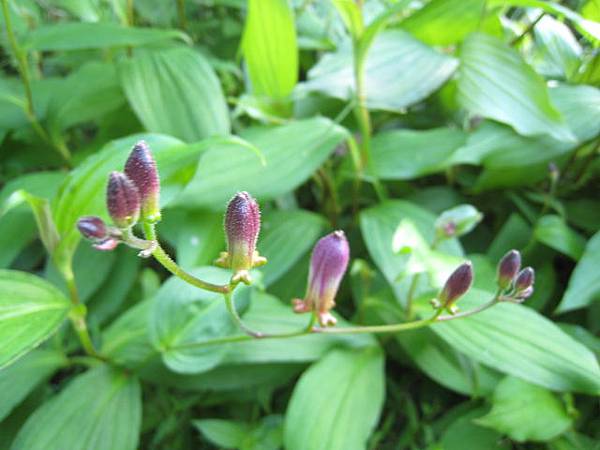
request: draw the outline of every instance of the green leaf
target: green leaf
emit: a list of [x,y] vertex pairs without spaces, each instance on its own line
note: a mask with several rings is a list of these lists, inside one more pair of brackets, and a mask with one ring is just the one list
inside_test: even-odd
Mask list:
[[[153,345],[161,354],[164,362],[171,370],[182,373],[198,373],[206,371],[220,364],[229,349],[226,345],[189,346],[189,344],[202,342],[231,335],[236,328],[226,309],[225,302],[221,294],[205,291],[191,285],[176,277],[172,277],[163,284],[155,297],[150,322],[150,334]],[[213,267],[205,267],[190,271],[193,275],[216,284],[227,284],[231,276],[230,271]],[[243,301],[244,293],[248,294],[250,288],[242,287],[235,290],[234,298],[238,304]]]
[[261,236],[258,243],[259,252],[268,259],[268,264],[260,269],[264,277],[264,282],[267,286],[280,278],[285,273],[305,254],[309,251],[319,237],[326,223],[322,216],[303,210],[293,210],[291,211],[278,211],[265,215],[261,227]]
[[[385,202],[377,206],[364,210],[360,216],[360,223],[362,235],[370,255],[394,290],[396,296],[403,301],[409,288],[410,277],[406,277],[399,283],[397,277],[405,272],[411,255],[397,253],[393,251],[393,238],[401,221],[406,218],[412,221],[424,239],[428,242],[433,242],[435,235],[435,216],[428,211],[406,201],[393,200]],[[450,239],[442,242],[439,246],[439,250],[454,256],[462,256],[462,250],[456,239]],[[445,278],[446,273],[437,273],[437,279]]]
[[557,312],[565,312],[585,307],[589,305],[594,301],[600,299],[600,279],[598,276],[598,268],[600,264],[600,232],[597,232],[588,242],[582,256],[569,280],[568,286],[560,303],[557,308]]
[[3,400],[0,406],[0,422],[9,414],[10,414],[13,408],[23,401],[28,394],[38,385],[43,381],[48,378],[60,367],[66,363],[65,358],[60,352],[39,349],[31,352],[12,365],[0,371],[0,390],[3,394]]
[[24,46],[30,50],[39,51],[65,51],[91,49],[103,49],[112,47],[141,46],[156,43],[163,41],[178,40],[189,42],[189,37],[184,33],[178,30],[128,27],[106,22],[89,23],[81,22],[67,22],[41,26],[31,31],[25,39]]
[[226,102],[218,79],[212,67],[200,53],[188,47],[176,47],[164,49],[138,50],[132,58],[124,59],[119,65],[119,74],[123,89],[131,107],[147,130],[153,132],[169,134],[188,142],[193,142],[214,135],[227,135],[230,130],[230,122]]
[[508,124],[521,134],[528,136],[546,134],[560,141],[571,141],[575,139],[572,132],[567,127],[561,115],[552,104],[544,80],[533,69],[524,62],[518,53],[496,38],[482,34],[472,34],[464,41],[461,51],[461,64],[458,75],[458,101],[472,113]]
[[522,216],[517,213],[513,212],[504,223],[498,232],[490,245],[487,253],[490,261],[497,262],[511,249],[520,249],[525,247],[530,241],[531,229],[530,225]]
[[373,168],[376,174],[382,179],[412,179],[433,173],[441,172],[451,165],[450,159],[454,152],[466,143],[466,134],[460,130],[448,128],[439,128],[425,131],[407,130],[398,130],[386,131],[376,134],[371,143]]
[[548,215],[540,218],[535,226],[534,233],[535,238],[540,242],[570,257],[576,261],[580,259],[584,251],[586,241],[585,238],[569,227],[561,217],[553,215]]
[[256,96],[267,96],[276,99],[285,99],[292,91],[298,79],[298,51],[293,10],[287,0],[249,0],[247,17],[242,42],[242,49],[251,85],[251,93]]
[[581,64],[582,49],[570,28],[565,24],[547,15],[546,15],[534,26],[534,34],[536,43],[536,47],[533,54],[533,62],[538,72],[544,75],[554,77],[560,77],[566,79],[571,79],[576,73]]
[[[461,41],[470,33],[478,30],[482,24],[482,12],[484,5],[484,0],[433,0],[401,22],[400,26],[418,39],[430,45],[447,46]],[[489,19],[484,21],[484,25],[496,34],[501,30],[497,15],[490,15]]]
[[[499,303],[489,310],[458,320],[443,322],[432,326],[432,330],[452,346],[473,359],[498,370],[553,390],[579,392],[596,395],[600,392],[600,370],[596,358],[586,347],[574,340],[548,319],[526,306],[515,304]],[[491,294],[477,289],[473,289],[457,302],[461,310],[467,311],[489,300]]]
[[[411,37],[408,33],[398,30],[381,32],[375,39],[367,54],[365,65],[365,81],[366,101],[368,108],[400,112],[404,112],[407,107],[423,100],[440,87],[456,70],[458,63],[456,59],[440,53]],[[351,46],[347,43],[334,53],[327,54],[308,73],[309,80],[299,85],[298,89],[299,93],[318,91],[330,96],[344,100],[353,100],[355,86]],[[425,72],[428,77],[422,77]]]
[[361,10],[358,5],[354,2],[343,0],[333,0],[332,2],[339,14],[346,28],[354,38],[360,38],[364,27]]
[[0,368],[9,364],[34,348],[51,336],[65,319],[70,308],[70,303],[58,289],[39,277],[23,272],[0,269]]
[[473,419],[480,417],[485,410],[485,407],[475,408],[469,407],[469,404],[460,404],[446,415],[444,418],[452,421],[443,432],[440,439],[439,444],[444,450],[463,450],[467,448],[470,450],[508,450],[512,448],[509,442],[503,442],[499,433],[476,424]]
[[316,117],[311,119],[296,121],[277,127],[260,127],[248,129],[242,136],[262,152],[264,162],[246,149],[236,145],[216,148],[205,153],[200,160],[197,172],[174,204],[188,208],[203,206],[221,210],[228,200],[237,192],[244,190],[262,200],[272,199],[293,190],[309,178],[342,140],[348,136],[345,130],[328,119]]
[[243,450],[277,450],[281,448],[282,442],[282,423],[283,421],[281,416],[267,416],[257,423],[250,423],[235,421],[216,419],[206,419],[193,421],[193,423],[200,432],[211,442],[221,448],[233,448]]
[[137,448],[141,422],[141,394],[138,380],[132,376],[106,366],[101,366],[82,375],[77,376],[62,392],[44,404],[30,416],[13,443],[11,450],[107,450],[105,449],[133,450]]
[[569,127],[577,138],[579,143],[583,143],[597,136],[600,132],[600,91],[597,87],[581,85],[576,86],[572,85],[561,84],[549,90],[551,100],[564,117]]
[[499,383],[493,395],[491,412],[482,417],[477,419],[476,423],[496,430],[519,442],[532,441],[548,441],[558,436],[567,430],[572,425],[573,420],[568,414],[563,403],[552,393],[543,388],[514,377],[507,377]]
[[344,450],[365,449],[370,435],[378,421],[384,398],[384,361],[382,352],[374,346],[360,352],[335,350],[309,368],[301,377],[296,386],[289,403],[285,418],[284,433],[285,448],[289,450],[309,449],[313,450]]

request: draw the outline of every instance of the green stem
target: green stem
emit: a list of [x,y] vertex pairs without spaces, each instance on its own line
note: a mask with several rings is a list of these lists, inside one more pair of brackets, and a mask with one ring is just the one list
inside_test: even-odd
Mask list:
[[88,330],[86,320],[87,311],[85,306],[80,302],[75,280],[73,276],[69,276],[65,278],[73,307],[69,316],[81,344],[85,352],[89,355],[98,359],[103,360],[105,359],[95,348]]
[[250,336],[254,338],[261,338],[265,335],[260,332],[252,330],[252,329],[245,325],[238,313],[233,299],[233,293],[229,292],[224,294],[227,309],[230,315],[237,326],[245,333]]
[[179,23],[180,28],[184,31],[186,31],[187,27],[187,22],[185,12],[185,0],[176,0],[177,4],[178,17]]
[[448,316],[443,316],[438,318],[437,321],[448,321],[462,318],[471,316],[481,312],[491,307],[500,302],[500,298],[497,294],[493,299],[488,302],[483,304],[478,307],[468,311],[463,312]]
[[516,37],[510,42],[510,46],[514,46],[518,44],[521,40],[531,32],[539,22],[545,15],[546,14],[545,12],[541,12],[525,29],[520,35]]
[[53,147],[58,152],[68,165],[70,165],[71,156],[69,150],[63,142],[58,143],[53,140],[39,122],[36,116],[34,106],[29,69],[26,52],[20,48],[13,30],[9,9],[8,0],[2,0],[2,7],[7,35],[10,47],[17,61],[17,69],[24,87],[26,100],[25,109],[25,113],[33,129],[42,139]]
[[[413,318],[413,301],[420,276],[420,273],[415,273],[412,278],[407,295],[406,311],[406,315],[409,320]],[[439,237],[436,235],[431,245],[431,250],[435,250],[437,247],[440,241]]]
[[172,260],[170,256],[163,249],[157,239],[156,232],[153,224],[149,223],[144,223],[143,226],[145,236],[148,241],[152,241],[156,243],[156,245],[152,253],[157,262],[158,262],[170,272],[188,283],[201,289],[224,294],[230,293],[231,289],[229,285],[219,285],[204,281],[192,275],[184,270]]

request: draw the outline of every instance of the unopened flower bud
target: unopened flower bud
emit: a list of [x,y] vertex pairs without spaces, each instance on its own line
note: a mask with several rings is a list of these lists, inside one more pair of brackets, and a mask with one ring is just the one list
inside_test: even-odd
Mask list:
[[471,262],[467,261],[461,265],[450,275],[438,297],[440,302],[445,308],[451,312],[454,312],[453,305],[456,301],[468,291],[472,284],[473,280],[473,271]]
[[520,271],[516,278],[514,285],[515,291],[515,297],[518,298],[523,299],[527,298],[533,294],[533,287],[535,276],[535,271],[531,267],[527,267]]
[[313,250],[311,258],[306,294],[304,299],[293,299],[294,311],[298,313],[316,311],[319,322],[322,326],[334,325],[337,321],[329,312],[335,305],[335,297],[348,264],[350,252],[348,242],[343,231],[334,231],[318,241]]
[[234,273],[232,283],[242,281],[248,285],[251,281],[249,274],[250,269],[266,264],[266,259],[260,256],[256,250],[256,245],[260,227],[260,211],[256,200],[246,192],[239,192],[229,202],[225,216],[224,224],[227,240],[227,252],[222,252],[215,264],[231,269]]
[[153,223],[160,221],[160,213],[159,198],[160,184],[159,177],[155,161],[149,148],[145,141],[140,141],[134,145],[125,165],[125,173],[130,180],[134,183],[138,190],[141,202],[141,213],[143,220]]
[[138,191],[135,185],[125,174],[115,171],[110,174],[107,189],[107,205],[109,213],[116,226],[122,229],[128,228],[135,224],[139,218],[140,208],[140,199]]
[[119,244],[119,240],[110,229],[109,229],[101,218],[94,216],[84,216],[79,219],[77,223],[77,227],[83,236],[94,243],[94,248],[101,250],[112,250]]
[[507,253],[504,256],[499,262],[497,270],[497,283],[500,288],[504,290],[510,287],[514,279],[517,275],[520,269],[521,263],[521,254],[516,250],[512,250]]
[[445,211],[438,217],[435,223],[436,233],[438,239],[444,239],[454,237],[459,237],[472,231],[477,224],[482,220],[483,214],[471,205],[463,204]]

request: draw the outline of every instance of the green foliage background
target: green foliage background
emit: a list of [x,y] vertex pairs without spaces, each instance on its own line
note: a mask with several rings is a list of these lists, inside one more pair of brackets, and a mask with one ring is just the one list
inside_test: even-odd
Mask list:
[[[599,449],[600,263],[600,2],[596,0],[416,0],[2,0],[0,107],[0,450],[106,450],[223,448],[312,450],[405,449],[485,450],[499,448]],[[340,325],[395,323],[410,319],[412,299],[417,317],[429,314],[428,303],[454,268],[468,257],[476,269],[475,287],[458,304],[464,311],[479,305],[495,292],[495,264],[512,247],[536,270],[536,292],[524,305],[502,304],[472,317],[394,335],[322,335],[206,346],[189,345],[237,332],[219,296],[187,285],[150,260],[140,260],[130,248],[98,253],[81,240],[74,224],[81,215],[107,216],[104,196],[108,172],[121,169],[133,143],[144,138],[155,154],[161,177],[163,220],[157,227],[161,239],[183,268],[216,282],[228,282],[228,272],[209,266],[224,246],[222,215],[228,198],[244,189],[259,199],[264,217],[258,248],[271,261],[255,275],[258,285],[235,292],[246,323],[265,332],[300,329],[307,320],[292,313],[289,301],[304,294],[310,249],[321,235],[341,227],[351,242],[352,262],[336,301]],[[461,204],[473,204],[485,217],[474,231],[433,248],[435,219],[443,211]],[[84,319],[93,342],[85,342],[70,324]],[[94,345],[105,359],[88,354]]]

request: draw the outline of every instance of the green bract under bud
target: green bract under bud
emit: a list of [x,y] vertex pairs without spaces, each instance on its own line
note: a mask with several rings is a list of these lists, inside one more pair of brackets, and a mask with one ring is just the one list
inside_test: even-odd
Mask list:
[[139,192],[141,203],[141,216],[144,221],[152,223],[158,222],[161,218],[159,202],[160,181],[155,161],[149,148],[145,141],[140,141],[134,145],[125,165],[125,173],[129,179],[133,181]]
[[521,254],[516,250],[510,250],[500,261],[497,270],[497,281],[498,285],[502,290],[506,290],[512,285],[513,281],[520,269],[521,263]]
[[456,312],[454,311],[453,304],[469,290],[473,281],[473,271],[471,262],[466,262],[461,265],[450,275],[438,297],[439,300],[442,306],[452,313]]
[[114,223],[118,228],[123,229],[133,226],[138,220],[140,212],[140,197],[137,189],[135,185],[125,174],[115,171],[110,174],[107,189],[107,207],[110,215]]
[[470,232],[483,218],[483,214],[479,212],[473,205],[463,204],[445,211],[437,218],[435,225],[437,238],[440,239],[445,239],[455,237],[459,237]]

